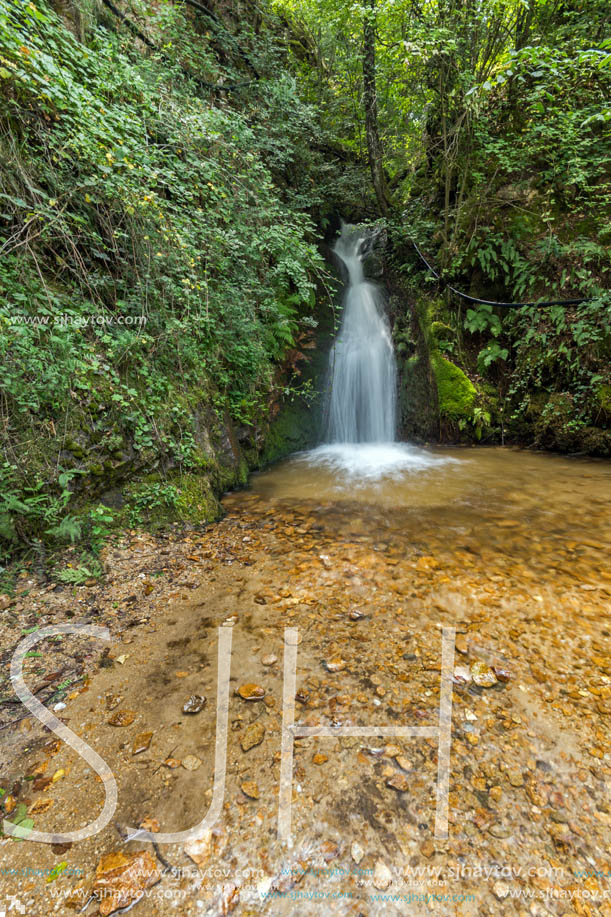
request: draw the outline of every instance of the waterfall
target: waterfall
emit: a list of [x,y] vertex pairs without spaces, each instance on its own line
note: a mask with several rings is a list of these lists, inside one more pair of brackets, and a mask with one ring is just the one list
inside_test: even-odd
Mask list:
[[389,324],[384,311],[384,298],[380,288],[365,279],[362,261],[364,237],[353,227],[344,224],[334,250],[346,268],[348,279],[344,308],[340,330],[330,353],[326,437],[327,443],[394,443],[396,430],[396,395],[397,375],[395,358]]

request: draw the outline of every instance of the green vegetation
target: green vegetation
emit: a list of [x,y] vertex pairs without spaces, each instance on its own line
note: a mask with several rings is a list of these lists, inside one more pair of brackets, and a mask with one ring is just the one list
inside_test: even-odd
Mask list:
[[[603,0],[573,6],[541,0],[486,0],[476,8],[454,0],[414,4],[405,0],[263,0],[257,6],[106,0],[0,1],[0,562],[25,545],[43,558],[46,546],[80,544],[90,559],[82,575],[94,571],[100,544],[114,525],[215,518],[221,489],[245,482],[248,467],[306,443],[313,430],[308,412],[313,373],[301,375],[316,324],[331,321],[320,241],[335,231],[339,215],[386,228],[385,266],[402,377],[403,434],[491,441],[503,437],[551,448],[608,454],[611,329],[607,216],[611,63]],[[455,287],[492,301],[588,298],[581,306],[507,309],[469,303],[443,291],[412,250],[413,238]],[[107,497],[120,489],[120,506]]]
[[[488,0],[476,6],[452,0],[415,4],[401,0],[363,0],[358,4],[327,0],[275,0],[290,21],[295,37],[295,59],[306,99],[321,105],[323,126],[349,162],[369,163],[373,179],[365,208],[349,197],[345,203],[358,216],[384,214],[390,231],[392,268],[413,303],[429,287],[433,309],[431,318],[455,329],[445,342],[451,361],[457,360],[478,387],[492,384],[505,408],[505,431],[518,440],[567,449],[567,438],[542,437],[528,410],[533,394],[549,402],[555,429],[576,430],[604,424],[600,409],[600,385],[608,384],[611,349],[611,299],[609,295],[609,142],[611,71],[611,42],[606,31],[606,3],[596,0],[573,5],[536,0]],[[453,295],[438,309],[436,282],[410,247],[413,238],[456,288],[495,302],[591,298],[589,303],[571,307],[506,309],[467,304]],[[367,106],[368,42],[374,44],[377,111],[368,111]],[[594,450],[608,454],[611,450],[609,436],[602,429]],[[400,342],[404,327],[400,305],[395,324]],[[572,434],[572,448],[592,448]],[[373,116],[377,119],[377,142],[370,143]],[[571,408],[558,414],[558,397]],[[405,364],[405,374],[413,374],[413,364]]]
[[[213,49],[204,29],[180,8],[167,3],[149,20],[150,31],[167,51],[143,55],[133,35],[95,7],[79,3],[64,20],[45,2],[0,5],[0,128],[2,203],[0,342],[1,438],[6,459],[0,470],[0,535],[4,548],[41,538],[73,541],[82,535],[78,497],[102,491],[134,474],[155,469],[161,476],[213,470],[217,487],[243,479],[243,472],[226,474],[217,458],[231,426],[253,429],[263,424],[278,370],[303,324],[310,322],[316,277],[321,267],[311,220],[300,203],[298,185],[288,188],[284,173],[301,167],[295,125],[308,126],[313,115],[297,96],[293,79],[283,70],[265,80],[265,92],[254,91],[231,105],[184,75],[184,63],[213,83],[221,79],[217,59],[234,47],[225,29],[222,48]],[[274,68],[274,44],[261,41],[251,49],[261,70]],[[142,491],[133,508],[136,517],[146,502]]]

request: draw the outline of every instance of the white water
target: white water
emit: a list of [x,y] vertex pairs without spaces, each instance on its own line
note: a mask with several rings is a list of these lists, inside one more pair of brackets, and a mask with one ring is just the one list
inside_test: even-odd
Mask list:
[[[362,486],[382,479],[402,477],[406,473],[423,471],[437,465],[443,465],[457,460],[446,456],[434,455],[426,450],[404,443],[390,442],[388,443],[345,443],[326,444],[308,452],[296,454],[295,460],[318,466],[340,475],[349,487]],[[338,486],[342,487],[341,480],[337,480]]]
[[364,278],[361,251],[364,240],[353,227],[344,224],[334,250],[345,266],[348,274],[348,284],[341,327],[330,354],[326,419],[326,444],[297,456],[295,460],[324,468],[336,475],[337,486],[361,486],[386,478],[396,478],[406,473],[420,471],[456,460],[431,454],[426,450],[395,441],[397,370],[389,324],[384,311],[385,302],[381,289]]
[[340,330],[330,354],[329,371],[329,393],[327,424],[327,441],[331,443],[394,443],[396,428],[396,393],[397,377],[395,356],[388,321],[385,314],[383,297],[379,288],[365,279],[360,254],[363,239],[352,227],[344,225],[334,250],[348,271],[348,285]]

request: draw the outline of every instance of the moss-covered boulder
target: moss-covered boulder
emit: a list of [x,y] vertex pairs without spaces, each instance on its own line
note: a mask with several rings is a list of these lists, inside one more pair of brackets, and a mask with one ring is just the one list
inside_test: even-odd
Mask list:
[[437,388],[439,414],[441,419],[453,421],[457,423],[471,421],[478,393],[474,385],[461,369],[437,352],[433,352],[430,356],[433,373]]

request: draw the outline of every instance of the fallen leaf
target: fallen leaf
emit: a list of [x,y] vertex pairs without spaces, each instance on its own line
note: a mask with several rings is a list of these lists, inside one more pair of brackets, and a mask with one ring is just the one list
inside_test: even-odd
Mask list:
[[107,722],[110,725],[117,727],[126,727],[132,724],[136,717],[135,711],[125,710],[123,711],[118,711],[111,716]]
[[145,751],[149,748],[153,734],[152,730],[147,732],[143,732],[136,736],[132,744],[132,754],[136,755]]

